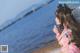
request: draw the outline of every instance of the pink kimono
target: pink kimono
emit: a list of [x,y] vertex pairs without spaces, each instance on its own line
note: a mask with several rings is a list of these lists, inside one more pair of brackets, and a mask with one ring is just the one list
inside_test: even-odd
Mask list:
[[69,29],[64,29],[62,33],[61,34],[57,33],[56,36],[56,37],[58,41],[61,46],[61,49],[62,53],[80,53],[80,48],[78,48],[75,44],[75,42],[73,43],[68,44],[70,39],[71,39],[72,33],[73,32]]

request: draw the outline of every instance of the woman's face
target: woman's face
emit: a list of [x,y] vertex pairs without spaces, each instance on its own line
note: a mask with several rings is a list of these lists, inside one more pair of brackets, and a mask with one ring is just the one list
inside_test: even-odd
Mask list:
[[58,18],[55,18],[55,21],[57,25],[61,24]]

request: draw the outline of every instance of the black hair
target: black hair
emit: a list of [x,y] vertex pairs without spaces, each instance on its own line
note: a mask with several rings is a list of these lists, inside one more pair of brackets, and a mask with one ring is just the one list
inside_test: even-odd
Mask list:
[[59,5],[56,11],[56,16],[59,20],[62,26],[64,23],[68,28],[72,30],[72,40],[71,38],[70,42],[74,42],[78,43],[78,46],[80,46],[80,27],[79,29],[80,25],[75,19],[72,13],[72,10],[74,9],[70,9],[66,4],[61,5],[63,4],[59,4]]

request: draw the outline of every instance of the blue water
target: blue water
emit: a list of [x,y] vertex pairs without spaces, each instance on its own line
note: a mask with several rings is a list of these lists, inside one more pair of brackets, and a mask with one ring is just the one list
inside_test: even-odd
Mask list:
[[[35,11],[31,14],[27,16],[22,16],[27,12],[29,11],[26,11],[26,10],[21,13],[14,19],[12,20],[16,20],[17,17],[19,18],[19,17],[23,18],[13,24],[9,26],[0,32],[0,44],[3,45],[8,45],[9,46],[9,50],[8,48],[9,52],[7,53],[30,53],[34,50],[38,48],[42,47],[48,43],[55,40],[55,36],[53,32],[52,31],[53,25],[55,24],[54,20],[55,16],[54,12],[55,12],[57,4],[57,1],[56,0],[54,1],[48,5],[44,5],[43,7],[36,11]],[[9,21],[11,21],[10,19]]]

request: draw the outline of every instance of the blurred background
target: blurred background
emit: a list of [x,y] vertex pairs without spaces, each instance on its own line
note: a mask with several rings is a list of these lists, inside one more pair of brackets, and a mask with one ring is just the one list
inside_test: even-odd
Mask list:
[[[55,11],[57,7],[58,3],[59,4],[57,0],[0,0],[0,45],[8,45],[8,52],[5,53],[39,53],[37,52],[44,53],[56,53],[52,51],[56,48],[56,46],[58,47],[57,43],[54,41],[56,40],[55,35],[52,30],[55,23],[54,19],[55,17]],[[79,4],[67,4],[72,8],[80,7],[79,6]]]

